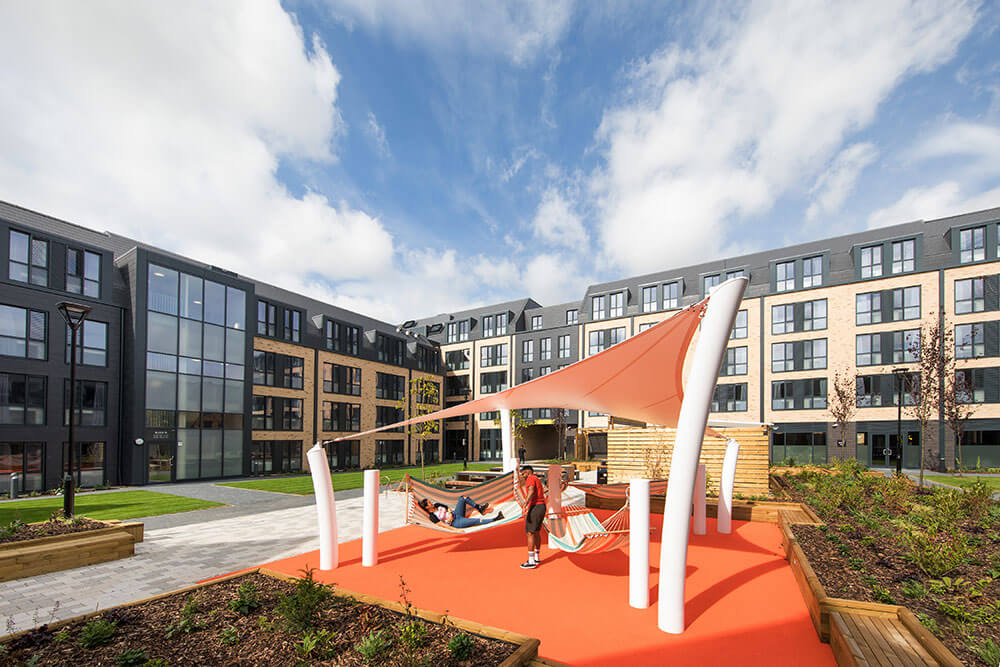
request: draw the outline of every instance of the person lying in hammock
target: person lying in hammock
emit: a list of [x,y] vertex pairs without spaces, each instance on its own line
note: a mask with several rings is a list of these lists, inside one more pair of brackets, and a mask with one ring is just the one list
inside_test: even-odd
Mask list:
[[418,506],[427,513],[432,523],[442,522],[458,529],[486,524],[503,519],[503,513],[499,512],[492,519],[466,517],[467,507],[474,507],[482,517],[488,513],[489,506],[485,504],[476,504],[471,497],[461,496],[456,504],[454,511],[450,510],[448,506],[437,502],[433,503],[427,498],[422,499],[418,502]]

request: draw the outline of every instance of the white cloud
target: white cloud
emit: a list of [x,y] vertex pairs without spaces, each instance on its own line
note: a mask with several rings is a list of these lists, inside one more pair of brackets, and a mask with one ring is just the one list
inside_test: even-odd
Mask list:
[[970,177],[994,176],[1000,172],[1000,126],[962,121],[954,121],[946,124],[919,142],[907,153],[907,157],[916,161],[925,161],[939,158],[958,157],[964,158],[962,168],[967,171]]
[[379,124],[374,113],[370,111],[368,113],[368,121],[366,127],[366,131],[375,144],[377,151],[381,157],[386,158],[391,157],[391,151],[386,137],[385,128]]
[[550,187],[543,193],[535,216],[532,223],[533,233],[535,237],[550,245],[572,248],[587,248],[589,244],[589,239],[581,220],[558,190]]
[[633,88],[627,103],[606,113],[597,135],[607,165],[593,174],[592,187],[600,205],[600,239],[610,264],[628,267],[630,272],[654,271],[670,264],[689,264],[725,253],[736,220],[768,212],[780,196],[811,183],[853,132],[870,124],[879,105],[904,78],[933,69],[950,59],[975,22],[976,10],[970,3],[957,0],[937,2],[889,0],[877,3],[849,2],[755,4],[719,23],[715,13],[711,25],[693,35],[691,51],[671,46],[633,69]]
[[551,2],[536,2],[532,0],[509,0],[502,2],[479,0],[456,2],[449,0],[326,0],[335,17],[350,26],[359,23],[372,30],[384,29],[396,39],[405,43],[415,43],[432,50],[453,50],[458,48],[478,53],[501,54],[516,64],[526,64],[534,60],[538,54],[550,48],[560,40],[568,25],[573,6],[573,0],[555,0]]
[[538,159],[542,157],[540,153],[533,147],[519,148],[512,157],[509,164],[502,172],[500,176],[501,181],[505,183],[510,181],[519,172],[529,159]]
[[867,223],[869,228],[880,227],[923,219],[930,220],[1000,206],[1000,187],[995,188],[971,195],[964,193],[961,185],[954,181],[945,181],[934,186],[911,188],[897,201],[891,205],[873,212],[869,217]]
[[806,217],[807,221],[814,222],[822,216],[830,215],[836,213],[853,190],[861,172],[878,157],[878,151],[872,142],[852,144],[840,152],[827,170],[820,175],[811,191],[814,195],[813,200],[807,210]]

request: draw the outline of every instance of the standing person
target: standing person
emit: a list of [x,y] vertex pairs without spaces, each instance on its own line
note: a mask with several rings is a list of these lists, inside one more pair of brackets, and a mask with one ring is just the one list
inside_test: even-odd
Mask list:
[[519,566],[524,569],[535,569],[540,562],[539,550],[541,541],[540,534],[542,524],[546,511],[546,502],[544,488],[538,478],[534,473],[532,466],[523,466],[520,471],[525,489],[527,510],[525,524],[527,536],[528,554],[528,560]]
[[518,450],[520,462],[523,467],[526,462],[526,448],[522,445]]

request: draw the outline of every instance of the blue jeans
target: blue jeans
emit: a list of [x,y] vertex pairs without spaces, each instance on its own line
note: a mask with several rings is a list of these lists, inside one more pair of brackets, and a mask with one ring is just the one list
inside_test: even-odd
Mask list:
[[463,496],[459,498],[453,513],[454,518],[451,525],[455,528],[462,528],[490,523],[493,519],[483,519],[469,518],[465,516],[467,506],[475,507],[475,503],[472,498]]

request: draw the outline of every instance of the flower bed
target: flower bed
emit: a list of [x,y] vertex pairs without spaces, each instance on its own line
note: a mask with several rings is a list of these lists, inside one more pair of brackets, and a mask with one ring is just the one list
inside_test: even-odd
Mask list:
[[978,488],[968,492],[940,489],[924,494],[904,478],[873,477],[850,463],[842,465],[838,476],[808,470],[784,477],[785,487],[792,499],[809,504],[826,524],[819,526],[794,525],[793,533],[828,596],[868,602],[904,605],[957,656],[968,663],[995,665],[1000,661],[1000,504],[991,501],[988,491]]
[[13,664],[34,660],[31,664],[118,665],[238,664],[295,665],[302,664],[358,665],[365,664],[417,665],[525,665],[537,654],[538,641],[419,610],[407,604],[405,583],[401,582],[400,604],[337,592],[313,581],[310,572],[304,579],[290,580],[260,570],[205,583],[188,589],[0,639],[0,662]]

